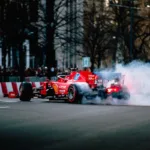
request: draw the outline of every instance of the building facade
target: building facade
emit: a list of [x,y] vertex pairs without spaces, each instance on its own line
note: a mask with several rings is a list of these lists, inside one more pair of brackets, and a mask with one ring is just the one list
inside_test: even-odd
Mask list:
[[[57,64],[58,68],[74,68],[76,67],[81,68],[82,66],[82,56],[79,55],[79,52],[83,50],[82,45],[80,42],[82,39],[82,34],[79,33],[83,33],[82,27],[83,21],[82,17],[83,9],[83,1],[81,0],[56,0],[56,7],[60,7],[59,8],[55,13],[55,17],[58,23],[57,26],[55,34],[55,47]],[[58,5],[61,3],[61,6]]]

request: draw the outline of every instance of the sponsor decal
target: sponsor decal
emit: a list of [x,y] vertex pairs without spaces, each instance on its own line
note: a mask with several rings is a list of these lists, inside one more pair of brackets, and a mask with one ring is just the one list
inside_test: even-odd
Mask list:
[[59,88],[65,89],[67,86],[65,85],[59,85]]
[[65,90],[60,90],[58,91],[62,94],[65,93]]
[[95,78],[95,76],[93,75],[88,75],[88,79],[90,80],[94,80]]
[[77,73],[74,78],[74,80],[78,80],[80,76],[80,75],[81,74]]

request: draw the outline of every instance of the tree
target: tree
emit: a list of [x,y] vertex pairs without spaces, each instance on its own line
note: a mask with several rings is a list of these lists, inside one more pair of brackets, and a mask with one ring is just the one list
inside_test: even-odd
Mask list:
[[[40,9],[39,20],[40,20],[37,25],[38,28],[41,32],[40,36],[42,40],[38,43],[41,47],[45,47],[46,59],[46,64],[49,68],[50,65],[56,66],[55,54],[57,53],[57,50],[62,49],[63,52],[61,53],[65,53],[66,51],[70,52],[71,51],[69,48],[70,46],[73,50],[73,45],[75,46],[76,42],[77,43],[75,39],[76,39],[77,31],[79,27],[78,23],[77,22],[77,18],[82,16],[77,16],[76,12],[78,15],[80,10],[77,10],[77,8],[80,4],[81,2],[76,3],[78,2],[75,0],[57,0],[53,1],[47,1],[47,7],[43,4],[41,2]],[[70,53],[70,55],[74,55],[72,54]],[[73,10],[76,9],[76,11]]]
[[10,2],[7,8],[6,15],[6,26],[7,44],[9,47],[11,46],[15,48],[17,50],[19,50],[19,60],[18,67],[19,71],[20,79],[22,82],[24,80],[25,62],[25,55],[23,49],[23,43],[27,37],[27,32],[29,24],[27,9],[27,4],[23,1],[19,3],[16,1],[10,1]]
[[139,13],[137,15],[138,18],[135,21],[135,44],[136,50],[135,48],[136,57],[137,59],[141,58],[142,60],[146,61],[150,59],[150,51],[149,53],[150,45],[150,18],[149,20],[150,16],[150,9],[148,7],[144,7],[144,5],[141,6],[143,7],[139,7],[140,9]]
[[[136,1],[130,1],[128,0],[124,1],[118,0],[120,1],[112,0],[111,0],[110,5],[112,9],[115,16],[115,20],[118,25],[118,36],[117,34],[118,39],[118,43],[122,44],[122,50],[124,57],[124,62],[127,63],[135,59],[138,59],[147,60],[148,52],[146,51],[150,48],[148,46],[149,32],[148,27],[149,29],[148,11],[146,11],[143,1],[144,0]],[[143,11],[145,13],[142,17],[141,15]],[[143,3],[143,5],[141,5],[142,3]]]
[[46,63],[49,68],[50,65],[55,66],[56,66],[55,61],[55,57],[54,42],[54,34],[55,30],[54,23],[54,12],[55,2],[54,0],[52,1],[47,0],[46,3],[46,20],[47,24],[46,31],[46,38],[47,42],[46,47],[46,57],[47,55]]
[[[5,16],[4,18],[5,14],[5,12],[4,14],[6,7],[6,1],[2,0],[1,2],[0,0],[0,34],[1,32],[0,37],[2,49],[4,56],[4,60],[3,60],[5,63],[6,59],[5,60],[6,57],[6,43],[5,36],[6,38],[5,33]],[[4,63],[4,75],[6,71],[6,66]],[[7,77],[5,77],[4,80],[7,80],[5,78]]]
[[[4,69],[6,66],[5,62],[6,54],[6,49],[7,49],[9,54],[10,50],[8,49],[13,48],[14,57],[17,67],[17,68],[19,71],[20,76],[20,80],[23,81],[24,79],[25,61],[23,45],[24,40],[30,38],[28,37],[29,35],[30,29],[32,25],[31,24],[31,17],[29,17],[29,10],[30,2],[32,1],[23,1],[25,0],[19,1],[16,0],[12,1],[8,0],[1,3],[1,12],[2,12],[1,16],[2,20],[1,29],[3,32],[3,45],[4,63]],[[19,61],[18,63],[17,58],[16,51],[19,51]]]
[[112,17],[110,14],[109,10],[105,10],[103,9],[104,5],[103,1],[99,2],[97,2],[97,6],[94,0],[91,2],[93,3],[85,3],[85,6],[84,6],[86,9],[84,15],[84,38],[83,45],[84,43],[84,53],[86,56],[90,56],[91,60],[91,70],[93,70],[95,66],[94,66],[96,63],[98,68],[102,66],[101,65],[102,60],[108,58],[108,54],[110,51],[112,55],[114,53],[114,49],[112,49],[112,45],[110,44],[113,38],[114,33],[113,24],[111,24],[112,18]]

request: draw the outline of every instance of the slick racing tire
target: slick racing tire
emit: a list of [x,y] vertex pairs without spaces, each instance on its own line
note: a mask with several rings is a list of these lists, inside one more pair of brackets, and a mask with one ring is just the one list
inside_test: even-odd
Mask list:
[[128,100],[130,99],[130,94],[127,92],[122,92],[119,98],[119,99]]
[[19,97],[20,101],[30,101],[33,95],[33,91],[31,83],[26,82],[22,82],[24,83],[21,83],[19,90]]
[[99,90],[98,92],[98,96],[102,99],[100,100],[103,100],[107,98],[107,95],[105,91],[103,90]]
[[72,85],[70,85],[68,89],[68,97],[67,102],[72,103],[79,103],[80,104],[82,100],[83,95],[84,94],[80,93],[80,89],[79,86],[78,86],[74,84]]
[[124,86],[122,91],[121,94],[121,98],[124,100],[129,100],[130,98],[130,94],[127,87],[125,86]]

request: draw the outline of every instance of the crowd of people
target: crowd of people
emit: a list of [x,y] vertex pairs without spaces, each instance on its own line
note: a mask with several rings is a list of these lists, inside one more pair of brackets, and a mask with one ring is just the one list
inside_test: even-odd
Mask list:
[[[46,78],[50,79],[54,79],[55,80],[57,75],[67,75],[72,71],[78,70],[78,68],[58,69],[60,68],[50,67],[50,68],[43,66],[39,66],[41,67],[33,68],[28,68],[24,70],[24,76],[26,81],[26,79],[28,80],[32,80],[30,79],[36,80],[40,80],[38,79],[42,80]],[[0,82],[4,81],[4,80],[9,82],[10,81],[17,81],[15,80],[19,81],[20,79],[20,73],[18,69],[14,68],[6,68],[4,71],[4,68],[0,67]]]
[[[29,68],[25,69],[24,74],[25,77],[34,76],[42,77],[47,76],[56,76],[58,74],[64,73],[68,71],[66,70],[64,70],[52,67],[48,68],[48,67],[43,66],[41,67],[33,68]],[[9,67],[10,68],[7,68],[4,70],[5,69],[0,66],[0,76],[19,76],[19,74],[20,74],[18,69]]]

